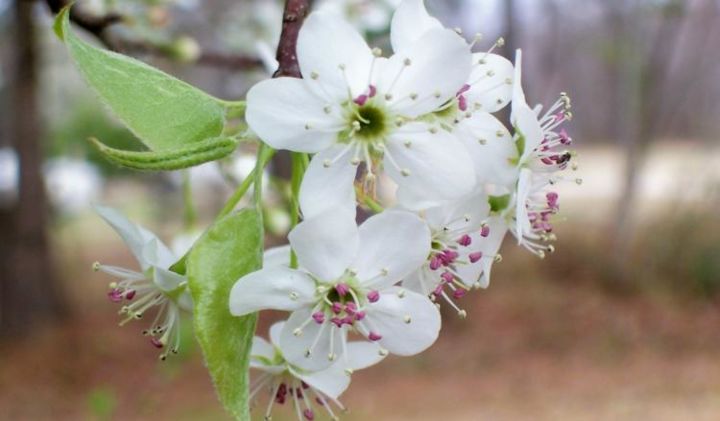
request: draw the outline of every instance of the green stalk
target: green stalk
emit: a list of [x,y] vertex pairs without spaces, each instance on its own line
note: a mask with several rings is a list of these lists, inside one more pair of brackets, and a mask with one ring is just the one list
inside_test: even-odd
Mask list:
[[[308,164],[308,154],[292,152],[291,157],[292,168],[291,177],[291,225],[291,229],[295,227],[298,224],[300,215],[299,202],[299,192],[303,176]],[[290,264],[290,268],[297,268],[298,266],[297,257],[295,251],[291,249]]]
[[182,170],[182,190],[184,209],[183,221],[185,230],[190,230],[195,227],[197,220],[197,212],[193,201],[190,169]]
[[269,162],[275,152],[272,148],[266,147],[263,143],[258,151],[258,158],[255,169],[248,175],[233,193],[219,213],[216,219],[219,219],[228,214],[234,209],[245,194],[246,194],[250,187],[256,180],[258,177],[262,181],[262,173],[265,167]]

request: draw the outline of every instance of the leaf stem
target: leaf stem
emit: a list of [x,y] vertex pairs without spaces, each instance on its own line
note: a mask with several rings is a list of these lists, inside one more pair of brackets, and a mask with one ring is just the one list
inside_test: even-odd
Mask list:
[[368,195],[360,188],[356,187],[356,196],[358,197],[358,201],[362,203],[374,213],[380,213],[384,211],[384,209],[381,204]]
[[[268,163],[276,151],[268,147],[262,143],[258,151],[258,159],[255,167],[251,173],[245,178],[228,200],[218,215],[216,219],[219,219],[228,214],[234,209],[247,192],[252,184],[259,178],[261,184],[263,170]],[[260,173],[259,177],[257,175],[258,171]]]
[[197,224],[197,212],[193,200],[190,169],[182,170],[182,191],[184,210],[183,221],[185,230],[190,230]]
[[[291,155],[292,170],[291,175],[291,224],[290,228],[292,229],[298,224],[300,216],[299,199],[300,186],[307,166],[308,158],[307,154],[294,152]],[[297,257],[295,251],[291,249],[290,262],[290,268],[298,268]]]

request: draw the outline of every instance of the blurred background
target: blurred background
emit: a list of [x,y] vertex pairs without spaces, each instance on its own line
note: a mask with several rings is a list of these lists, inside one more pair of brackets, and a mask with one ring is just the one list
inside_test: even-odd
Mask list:
[[[488,48],[502,35],[506,46],[498,52],[512,59],[514,48],[525,49],[524,77],[529,102],[552,103],[562,90],[572,96],[574,119],[569,129],[579,152],[577,176],[583,182],[560,186],[564,222],[557,225],[557,253],[540,261],[507,239],[490,289],[468,295],[461,303],[470,316],[461,321],[448,311],[438,344],[419,357],[391,360],[354,376],[353,385],[342,401],[350,408],[347,420],[527,420],[720,420],[720,137],[720,0],[426,0],[429,9],[449,26],[462,28],[465,34],[484,33],[478,48]],[[117,308],[105,298],[108,277],[90,271],[94,261],[133,268],[134,262],[119,238],[92,213],[91,202],[117,206],[173,244],[197,234],[210,221],[233,188],[252,168],[254,159],[241,149],[232,157],[194,169],[189,173],[134,173],[106,164],[87,146],[90,135],[118,148],[140,148],[140,144],[106,112],[83,82],[51,30],[52,16],[65,1],[0,0],[0,341],[0,419],[227,420],[219,406],[187,322],[181,355],[163,363],[140,333],[140,323],[117,328]],[[89,39],[151,63],[223,99],[240,99],[253,83],[271,75],[283,4],[270,0],[79,0],[73,16]],[[394,0],[318,0],[314,7],[332,7],[344,14],[376,45],[387,47],[387,32]],[[268,183],[274,203],[267,211],[271,241],[279,241],[288,227],[289,217],[280,210],[287,199],[287,188],[278,180]],[[196,208],[183,210],[183,180],[189,180]],[[273,419],[295,419],[291,408],[283,408]],[[272,171],[279,180],[287,169],[278,161]]]

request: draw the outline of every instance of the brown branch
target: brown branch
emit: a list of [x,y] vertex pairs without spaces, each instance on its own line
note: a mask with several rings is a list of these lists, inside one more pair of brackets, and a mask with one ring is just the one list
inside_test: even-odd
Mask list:
[[[157,56],[173,58],[173,52],[167,46],[157,45],[147,42],[110,36],[107,30],[110,26],[125,21],[125,17],[116,13],[111,13],[101,16],[87,14],[77,7],[73,7],[70,11],[70,20],[77,25],[92,35],[106,47],[111,50],[128,54],[146,54]],[[255,57],[212,51],[202,51],[199,57],[193,62],[200,65],[237,70],[244,70],[260,68],[263,64],[261,60]],[[66,0],[45,0],[53,15],[57,13],[70,2]]]
[[[79,7],[72,7],[70,11],[70,20],[74,23],[90,33],[107,47],[111,49],[114,49],[111,41],[106,32],[107,28],[116,23],[121,23],[124,19],[122,15],[116,13],[112,13],[102,16],[96,16],[85,13]],[[65,7],[70,3],[66,0],[45,0],[52,13],[56,15]]]
[[296,49],[297,40],[299,32],[305,18],[310,11],[312,0],[286,0],[283,17],[282,30],[276,57],[280,66],[272,77],[286,76],[300,78],[302,77],[297,60]]
[[[198,65],[219,68],[225,68],[235,70],[248,70],[260,68],[264,63],[258,58],[215,51],[201,51],[200,55],[191,62]],[[124,39],[113,39],[111,49],[129,55],[140,55],[144,54],[148,55],[172,58],[175,54],[172,50],[171,46],[154,44],[136,40]]]

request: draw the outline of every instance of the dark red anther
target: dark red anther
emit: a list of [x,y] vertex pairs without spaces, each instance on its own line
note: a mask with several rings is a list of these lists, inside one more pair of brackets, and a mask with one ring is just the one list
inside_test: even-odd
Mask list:
[[380,298],[380,294],[378,291],[374,290],[372,291],[371,291],[367,294],[367,298],[371,304],[377,302]]
[[465,296],[467,291],[465,289],[459,288],[460,289],[456,289],[453,293],[453,297],[456,299],[459,299]]
[[476,252],[469,254],[469,258],[471,263],[475,263],[481,260],[483,256],[483,254],[481,251],[477,251],[479,252]]
[[480,231],[480,235],[483,237],[488,237],[490,233],[490,229],[489,225],[485,224],[483,224]]

